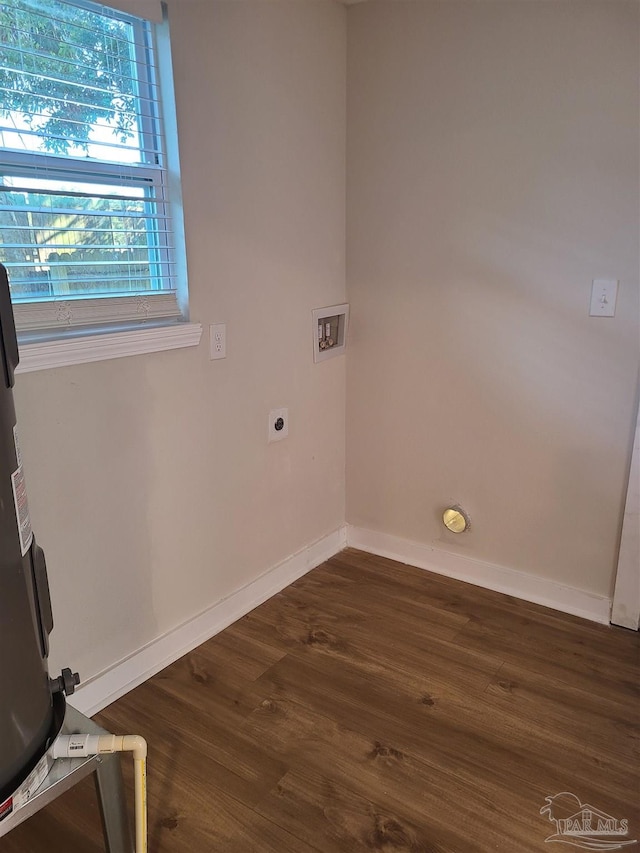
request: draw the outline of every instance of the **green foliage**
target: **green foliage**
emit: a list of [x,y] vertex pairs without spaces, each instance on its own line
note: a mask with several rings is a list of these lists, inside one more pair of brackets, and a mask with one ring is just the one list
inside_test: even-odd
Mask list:
[[58,194],[55,198],[55,210],[50,207],[51,198],[46,192],[26,194],[0,188],[0,260],[10,268],[12,296],[16,300],[63,294],[78,295],[90,293],[115,291],[121,293],[133,290],[138,292],[152,288],[148,234],[145,218],[145,199],[125,200]]
[[87,151],[90,128],[100,119],[112,122],[118,141],[126,142],[136,125],[136,87],[131,25],[86,9],[49,0],[0,0],[0,118],[10,122],[12,113],[20,113],[30,129],[43,135],[42,149],[60,154],[67,154],[71,146]]

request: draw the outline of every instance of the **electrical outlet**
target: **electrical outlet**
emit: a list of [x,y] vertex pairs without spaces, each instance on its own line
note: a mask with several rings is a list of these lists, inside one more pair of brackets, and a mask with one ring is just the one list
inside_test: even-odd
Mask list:
[[288,436],[289,422],[288,408],[278,408],[270,411],[268,425],[268,442],[280,441]]
[[224,323],[210,325],[210,359],[213,360],[226,358],[226,324]]

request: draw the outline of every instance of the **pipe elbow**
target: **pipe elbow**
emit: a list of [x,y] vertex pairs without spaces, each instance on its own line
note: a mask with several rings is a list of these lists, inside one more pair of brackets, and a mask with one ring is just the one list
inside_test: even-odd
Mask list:
[[134,760],[145,760],[147,756],[147,742],[141,735],[127,735],[123,737],[123,750],[132,752]]

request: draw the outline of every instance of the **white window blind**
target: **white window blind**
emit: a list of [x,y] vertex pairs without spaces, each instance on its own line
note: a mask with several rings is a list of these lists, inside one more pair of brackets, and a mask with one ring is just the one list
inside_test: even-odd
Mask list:
[[176,261],[167,173],[163,114],[153,36],[153,23],[119,11],[80,0],[0,0],[0,260],[8,269],[18,331],[181,319],[176,292]]

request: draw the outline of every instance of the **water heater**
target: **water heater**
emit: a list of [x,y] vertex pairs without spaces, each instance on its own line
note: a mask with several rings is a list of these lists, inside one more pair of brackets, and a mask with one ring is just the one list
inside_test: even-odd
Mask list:
[[53,623],[44,553],[36,543],[31,527],[13,398],[14,371],[19,357],[8,279],[5,268],[0,264],[0,417],[0,803],[18,787],[42,756],[59,729],[60,703],[64,702],[63,691],[71,693],[78,678],[65,669],[61,678],[49,679],[47,660],[49,648],[48,639]]

